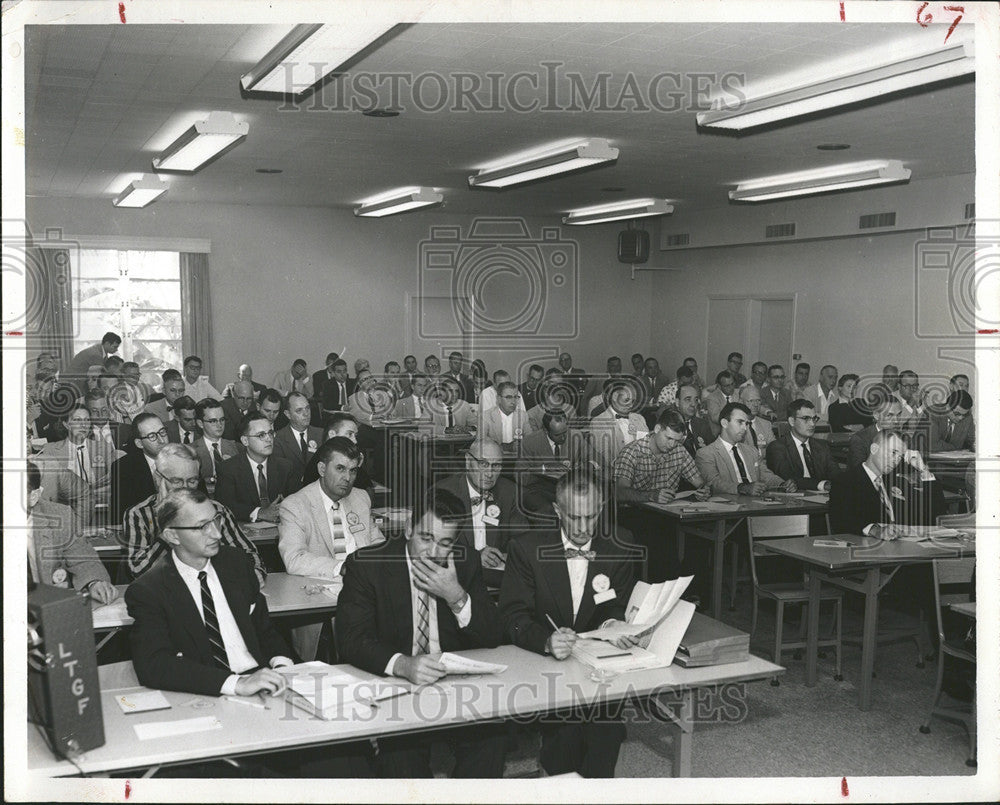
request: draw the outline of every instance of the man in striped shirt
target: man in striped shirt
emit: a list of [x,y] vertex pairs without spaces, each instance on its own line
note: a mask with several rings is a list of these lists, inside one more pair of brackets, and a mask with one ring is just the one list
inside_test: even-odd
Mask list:
[[[184,444],[167,444],[160,452],[155,461],[155,480],[157,487],[156,493],[126,511],[124,518],[124,530],[128,548],[127,559],[129,569],[133,577],[137,577],[149,569],[161,555],[167,551],[167,546],[160,538],[160,528],[154,513],[155,507],[171,493],[180,489],[196,489],[200,486],[199,463],[192,449]],[[231,511],[220,502],[211,501],[222,518],[220,530],[222,544],[241,549],[250,556],[259,582],[263,584],[266,577],[266,571],[254,545],[241,530]]]

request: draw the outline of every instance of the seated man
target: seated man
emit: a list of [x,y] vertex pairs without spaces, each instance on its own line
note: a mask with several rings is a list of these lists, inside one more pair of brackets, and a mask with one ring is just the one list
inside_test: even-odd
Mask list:
[[[493,374],[493,380],[492,384],[483,389],[480,394],[479,405],[481,415],[498,406],[497,400],[498,388],[501,383],[513,381],[510,375],[506,370],[498,369]],[[518,392],[517,407],[519,411],[526,411],[525,405],[520,392]],[[517,385],[515,384],[515,390],[517,390]]]
[[820,371],[818,383],[807,388],[804,398],[813,403],[815,410],[822,423],[829,423],[829,416],[828,412],[829,406],[838,401],[838,371],[836,367],[828,364],[823,366]]
[[156,490],[153,473],[155,457],[168,442],[168,434],[161,420],[153,414],[144,412],[138,415],[132,423],[134,449],[114,461],[110,469],[111,492],[110,496],[111,516],[113,522],[118,523],[122,521],[125,511],[153,494]]
[[918,427],[926,409],[923,392],[920,387],[919,376],[913,370],[904,370],[899,373],[899,387],[895,395],[901,402],[902,410],[898,428],[905,433],[913,433]]
[[713,435],[717,436],[721,429],[718,423],[718,415],[726,404],[736,401],[736,387],[733,374],[726,369],[717,374],[714,388],[710,387],[703,390],[703,398],[707,413],[707,419]]
[[538,364],[531,364],[528,368],[528,373],[525,381],[519,385],[519,390],[521,394],[526,410],[531,411],[542,399],[539,394],[541,384],[545,373],[543,367]]
[[927,413],[918,428],[927,445],[927,452],[970,450],[975,451],[975,423],[972,415],[973,399],[969,392],[960,390],[951,393],[947,399],[944,414]]
[[[570,656],[578,633],[591,630],[611,622],[623,620],[634,582],[632,566],[634,557],[628,547],[600,533],[598,526],[605,503],[602,487],[591,471],[572,470],[558,482],[556,510],[559,527],[543,532],[533,532],[510,542],[507,567],[501,589],[500,612],[506,634],[516,646],[561,661]],[[541,766],[548,775],[576,772],[585,777],[613,777],[626,727],[605,707],[597,706],[589,713],[542,724]],[[635,638],[625,637],[615,645],[624,648],[637,643]]]
[[286,406],[288,425],[276,431],[273,455],[286,460],[291,464],[297,483],[302,483],[306,468],[316,453],[320,444],[323,440],[323,429],[310,426],[311,414],[310,404],[306,395],[300,392],[292,392],[287,397]]
[[231,397],[222,400],[222,407],[226,419],[223,437],[232,441],[238,438],[238,431],[242,422],[249,414],[257,412],[256,396],[254,393],[252,384],[246,381],[239,381],[234,384]]
[[[126,511],[124,518],[124,533],[127,545],[127,560],[130,573],[134,579],[147,571],[167,550],[167,544],[159,538],[160,530],[155,513],[156,507],[174,492],[183,489],[200,489],[203,485],[199,472],[199,462],[191,448],[182,444],[168,444],[156,455],[154,475],[158,492]],[[255,546],[243,533],[230,510],[220,503],[212,501],[219,518],[217,523],[222,544],[240,549],[250,557],[259,582],[262,586],[266,577],[266,571]]]
[[222,394],[223,398],[229,398],[234,396],[234,388],[237,383],[243,381],[251,383],[253,390],[254,396],[257,397],[267,388],[263,384],[253,381],[253,369],[247,364],[243,364],[238,367],[236,375],[236,380],[227,384],[223,390]]
[[737,401],[742,403],[751,411],[751,419],[748,424],[743,443],[752,447],[762,458],[765,454],[767,446],[775,439],[772,423],[766,419],[758,415],[761,408],[760,390],[751,382],[743,385],[737,392]]
[[965,374],[959,374],[954,375],[950,379],[949,384],[951,392],[958,391],[964,391],[969,392],[971,387],[970,378]]
[[291,466],[287,461],[273,456],[274,433],[268,420],[261,413],[251,413],[243,422],[240,429],[240,440],[246,450],[245,455],[237,456],[217,466],[216,499],[228,507],[241,522],[269,521],[275,524],[279,521],[279,506],[283,498],[298,489]]
[[422,420],[431,421],[431,413],[426,404],[425,395],[430,384],[430,378],[422,373],[414,373],[410,385],[410,394],[398,401],[392,413],[392,417],[398,419]]
[[741,403],[729,403],[720,414],[721,433],[716,441],[698,450],[695,459],[700,476],[710,485],[713,494],[725,493],[754,496],[763,496],[767,490],[780,488],[785,491],[795,491],[796,485],[794,480],[783,480],[769,470],[757,452],[743,442],[750,417],[750,410]]
[[840,474],[840,467],[833,459],[827,442],[816,439],[813,435],[819,419],[812,404],[804,399],[797,399],[788,406],[788,422],[791,430],[769,444],[766,451],[767,468],[783,479],[794,481],[798,489],[829,491],[831,479]]
[[[322,432],[321,444],[337,436],[344,437],[358,446],[359,424],[351,414],[341,411],[330,415],[327,424]],[[362,463],[357,469],[357,473],[354,483],[354,488],[365,490],[371,498],[374,483],[364,465],[365,455],[362,449],[360,457]],[[318,462],[318,448],[313,453],[303,475],[302,487],[314,482],[319,479]]]
[[517,466],[517,478],[523,489],[522,501],[528,516],[554,517],[555,490],[557,478],[573,465],[593,462],[597,466],[586,437],[583,431],[570,428],[570,422],[562,411],[547,413],[542,417],[542,429],[531,434],[522,441],[520,455]]
[[523,533],[528,527],[527,520],[518,503],[516,485],[511,481],[499,475],[503,467],[501,446],[491,439],[480,437],[470,445],[466,455],[464,472],[446,477],[434,485],[434,490],[444,490],[458,498],[470,520],[461,528],[459,537],[469,549],[473,549],[478,554],[483,570],[483,578],[488,586],[499,587],[506,559],[507,545],[511,539]]
[[187,395],[183,395],[174,402],[172,409],[174,416],[173,420],[166,422],[164,426],[168,434],[168,441],[172,443],[179,443],[192,446],[203,435],[197,424],[197,402]]
[[283,410],[284,406],[284,400],[280,394],[276,389],[267,388],[257,397],[257,403],[258,409],[268,420],[276,433],[285,428],[288,424],[288,420]]
[[[173,411],[173,405],[178,398],[185,395],[185,384],[181,373],[175,369],[167,369],[162,374],[162,394],[158,397],[154,394],[147,403],[142,411],[154,414],[164,423],[172,420],[174,416]],[[193,397],[197,400],[202,398]],[[133,417],[133,428],[135,422]]]
[[41,472],[33,462],[28,461],[26,466],[27,486],[27,522],[28,570],[33,582],[81,591],[103,604],[111,603],[119,595],[97,554],[77,530],[75,516],[68,506],[42,499]]
[[[416,504],[405,538],[363,548],[348,557],[344,570],[344,585],[338,599],[336,618],[336,641],[340,659],[370,673],[402,677],[417,685],[431,684],[446,675],[436,656],[443,651],[495,647],[501,642],[501,630],[496,607],[485,590],[478,558],[459,544],[459,530],[465,515],[461,503],[449,493],[438,489]],[[503,774],[505,732],[499,724],[476,724],[445,733],[454,740],[456,761],[453,777],[496,778]],[[379,771],[383,777],[429,777],[430,742],[424,735],[379,739]]]
[[792,400],[790,392],[785,386],[785,370],[779,363],[768,367],[768,383],[760,390],[762,402],[762,416],[773,421],[784,421],[787,417],[787,408]]
[[505,452],[516,452],[524,437],[528,436],[533,430],[526,413],[519,405],[521,398],[516,385],[507,379],[498,385],[495,394],[498,404],[481,414],[482,423],[481,430],[482,435],[501,445]]
[[247,695],[280,693],[286,685],[283,677],[272,668],[291,665],[287,648],[270,621],[266,599],[262,594],[249,557],[242,551],[221,545],[218,511],[203,492],[185,489],[172,493],[154,509],[161,537],[170,547],[169,552],[127,588],[125,595],[128,613],[135,620],[130,633],[133,665],[140,684],[159,690],[174,690],[203,695]]
[[90,415],[93,439],[104,442],[113,449],[122,450],[127,450],[131,439],[131,424],[125,422],[121,423],[110,421],[110,414],[109,403],[105,393],[98,389],[87,392],[84,398],[84,404]]
[[454,432],[469,432],[478,425],[478,418],[472,407],[462,397],[463,392],[459,384],[451,376],[440,376],[426,393],[427,406],[431,413],[435,431]]
[[[673,408],[680,413],[684,424],[684,447],[693,459],[698,450],[713,441],[715,436],[708,421],[698,415],[698,405],[700,398],[700,393],[696,385],[685,382],[678,386],[676,398]],[[657,414],[663,413],[662,407]]]
[[203,363],[201,357],[194,355],[184,357],[183,364],[183,376],[185,383],[185,389],[184,393],[198,400],[210,397],[222,400],[222,396],[209,381],[209,376],[201,374]]
[[293,361],[291,369],[278,372],[272,380],[272,385],[282,396],[286,397],[293,392],[301,393],[308,399],[313,398],[313,385],[308,373],[306,361],[300,358]]
[[868,458],[870,446],[877,434],[884,431],[896,431],[902,412],[901,402],[896,398],[891,396],[882,399],[881,403],[872,413],[873,423],[853,434],[850,439],[849,448],[848,467],[857,466]]
[[547,412],[562,411],[572,423],[577,414],[577,388],[565,379],[561,369],[554,367],[545,372],[544,379],[535,391],[536,405],[527,408],[529,422],[533,430],[540,430],[542,416]]
[[203,435],[193,446],[200,465],[200,473],[210,494],[214,494],[219,467],[226,461],[239,454],[239,449],[234,441],[223,438],[226,422],[225,414],[220,402],[212,398],[205,398],[196,405],[196,422]]
[[610,470],[615,459],[625,445],[634,441],[648,430],[645,419],[637,411],[641,407],[642,397],[641,390],[636,391],[634,378],[622,377],[607,381],[605,389],[605,398],[608,404],[607,410],[594,416],[590,423],[591,445],[594,452],[604,469]]

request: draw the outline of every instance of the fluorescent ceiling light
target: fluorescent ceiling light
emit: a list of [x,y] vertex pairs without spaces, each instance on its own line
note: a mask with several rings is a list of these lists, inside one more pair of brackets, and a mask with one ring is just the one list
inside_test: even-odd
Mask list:
[[207,120],[197,122],[172,144],[152,163],[154,170],[191,173],[195,172],[212,159],[233,147],[244,139],[248,132],[248,123],[238,122],[231,112],[214,111],[209,114]]
[[735,103],[731,97],[714,99],[712,110],[696,114],[698,126],[742,130],[845,105],[926,84],[975,72],[974,48],[971,42],[957,42],[949,46],[895,60],[843,71],[824,79],[747,98]]
[[773,199],[823,193],[842,189],[905,181],[909,180],[911,173],[898,159],[855,163],[752,180],[739,183],[736,189],[729,192],[730,199],[734,201],[764,201]]
[[674,208],[664,199],[640,199],[618,203],[589,207],[572,211],[563,217],[563,223],[570,225],[583,225],[635,218],[667,215],[672,213]]
[[249,71],[240,78],[243,91],[274,93],[296,96],[304,94],[359,53],[380,39],[398,24],[394,20],[390,22],[353,15],[348,22],[337,24],[298,24]]
[[529,159],[492,168],[480,170],[477,175],[469,177],[468,182],[471,187],[501,188],[561,173],[575,171],[597,164],[617,160],[620,150],[610,146],[606,139],[591,139],[555,151],[545,152]]
[[168,185],[155,177],[143,177],[129,184],[118,196],[113,199],[113,205],[117,207],[134,208],[145,207],[167,191]]
[[354,208],[354,215],[361,217],[382,217],[406,212],[423,207],[439,204],[443,201],[443,195],[432,188],[409,188],[402,191],[393,191],[393,195],[383,195],[374,200],[367,201]]

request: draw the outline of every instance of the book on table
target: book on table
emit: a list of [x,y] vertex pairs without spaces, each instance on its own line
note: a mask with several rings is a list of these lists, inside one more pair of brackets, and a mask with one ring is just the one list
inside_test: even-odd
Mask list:
[[749,657],[749,634],[700,613],[695,613],[690,622],[680,642],[676,657],[676,662],[684,667],[694,667],[744,661]]

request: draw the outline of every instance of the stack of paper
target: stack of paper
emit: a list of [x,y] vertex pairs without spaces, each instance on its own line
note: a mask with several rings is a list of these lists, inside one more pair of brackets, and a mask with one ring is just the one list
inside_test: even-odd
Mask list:
[[470,674],[493,674],[502,673],[508,669],[506,665],[484,662],[472,659],[456,654],[446,652],[441,654],[439,660],[449,674],[463,675]]
[[636,646],[625,649],[618,649],[601,640],[581,638],[575,642],[571,655],[588,666],[604,671],[620,673],[663,667],[671,664],[651,651]]
[[408,683],[387,679],[368,679],[349,666],[343,665],[334,666],[316,661],[312,661],[277,669],[286,679],[288,686],[285,692],[286,699],[294,705],[324,720],[350,718],[355,714],[377,706],[379,701],[410,693],[410,687]]
[[749,635],[741,631],[699,613],[695,613],[681,641],[676,657],[676,662],[683,667],[696,667],[745,661],[749,656]]

